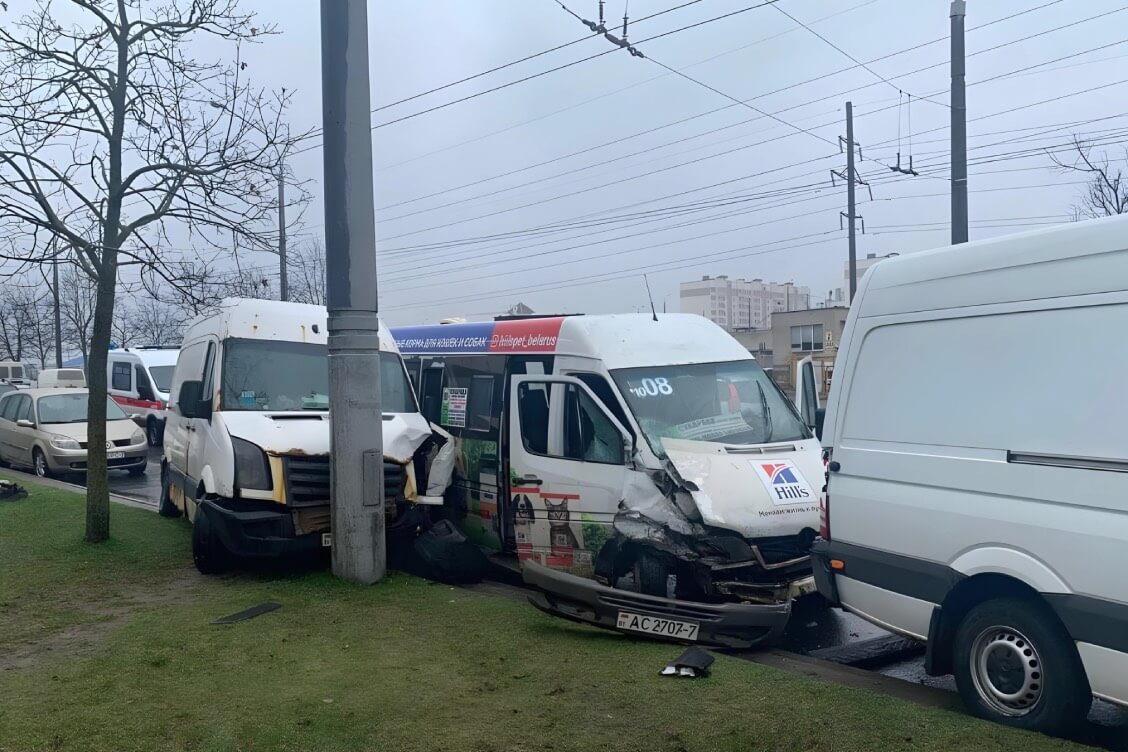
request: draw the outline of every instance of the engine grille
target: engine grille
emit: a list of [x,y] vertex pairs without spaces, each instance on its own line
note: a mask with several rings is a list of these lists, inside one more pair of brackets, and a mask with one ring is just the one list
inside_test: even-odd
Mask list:
[[[283,459],[288,504],[294,507],[312,506],[328,504],[331,492],[330,481],[331,464],[328,456],[307,457],[303,456],[288,456]],[[392,505],[403,493],[406,479],[405,468],[395,463],[385,461],[384,466],[384,480],[385,502]]]

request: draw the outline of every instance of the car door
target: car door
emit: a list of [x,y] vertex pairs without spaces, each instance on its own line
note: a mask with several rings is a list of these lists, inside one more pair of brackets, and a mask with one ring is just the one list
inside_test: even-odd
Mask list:
[[189,441],[193,420],[181,415],[177,402],[182,384],[186,381],[198,380],[202,377],[204,360],[207,349],[207,342],[195,342],[185,347],[179,355],[172,382],[164,438],[164,456],[169,472],[169,485],[173,502],[179,504],[188,482],[187,478]]
[[[187,418],[186,455],[185,467],[188,485],[185,490],[189,500],[194,500],[196,489],[202,478],[204,468],[209,464],[208,447],[213,444],[211,440],[212,420],[208,418]],[[200,379],[202,383],[201,394],[203,400],[213,400],[217,382],[214,377],[216,369],[217,343],[210,339],[206,344],[202,366],[191,379]]]
[[17,393],[10,393],[0,398],[0,458],[7,462],[18,462],[15,458],[15,421],[21,395]]
[[591,575],[595,555],[611,534],[611,525],[626,483],[633,446],[630,435],[589,388],[577,378],[565,376],[514,376],[511,381],[509,407],[511,502],[515,511],[515,534],[518,557],[582,575]]
[[38,422],[34,407],[34,401],[30,395],[19,395],[15,415],[16,421],[13,433],[13,459],[21,465],[32,466],[32,450],[36,436]]

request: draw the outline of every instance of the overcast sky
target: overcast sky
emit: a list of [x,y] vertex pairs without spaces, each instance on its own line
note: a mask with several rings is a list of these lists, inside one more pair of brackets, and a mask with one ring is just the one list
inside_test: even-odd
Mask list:
[[[435,321],[446,316],[488,317],[521,300],[539,312],[627,312],[648,305],[642,274],[647,268],[656,304],[677,310],[677,283],[709,273],[809,285],[816,302],[843,282],[847,242],[839,223],[847,202],[843,185],[831,186],[830,171],[845,167],[836,140],[844,133],[845,101],[853,100],[860,174],[871,183],[873,199],[860,187],[858,208],[867,230],[858,240],[858,254],[919,251],[948,242],[949,2],[942,0],[790,0],[747,10],[759,0],[703,0],[630,27],[629,36],[650,59],[638,59],[620,50],[429,113],[415,113],[612,49],[551,0],[418,0],[369,3],[373,129],[381,310],[391,324]],[[971,239],[982,238],[1067,219],[1084,177],[1055,170],[1044,149],[1065,146],[1072,133],[1096,134],[1117,151],[1128,133],[1126,71],[1128,13],[1117,0],[968,0],[967,47]],[[310,0],[242,0],[283,32],[244,55],[258,84],[297,90],[290,118],[297,129],[321,125],[319,4]],[[314,201],[292,243],[321,235],[321,151],[315,148],[291,160],[296,179],[309,180]],[[517,59],[583,38],[564,49],[401,104],[389,104]],[[634,0],[628,11],[635,20],[679,5],[685,0]],[[899,133],[902,165],[909,161],[909,116],[916,178],[894,173]],[[568,3],[579,16],[596,17],[596,0]],[[724,19],[644,42],[648,38],[743,9]],[[607,16],[621,25],[623,0],[607,0]],[[720,93],[669,72],[658,63],[681,71]],[[726,96],[776,116],[765,117]],[[508,233],[504,240],[468,241]],[[263,267],[277,263],[262,253]]]

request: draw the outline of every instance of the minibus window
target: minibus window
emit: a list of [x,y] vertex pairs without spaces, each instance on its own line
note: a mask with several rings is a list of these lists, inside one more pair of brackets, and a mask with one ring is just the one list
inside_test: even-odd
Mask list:
[[630,426],[621,403],[615,394],[610,384],[602,376],[592,373],[571,373],[571,375],[583,382],[596,396],[611,413],[625,426]]
[[151,366],[148,370],[156,389],[161,392],[168,393],[171,387],[173,372],[175,367],[171,365],[166,365],[162,366]]
[[661,438],[673,438],[743,445],[809,439],[812,435],[798,416],[790,402],[754,360],[702,364],[648,367],[616,370],[612,374],[653,451],[659,456],[664,456]]
[[494,389],[494,376],[473,376],[469,391],[467,409],[469,414],[468,419],[468,429],[475,431],[489,431],[491,427]]

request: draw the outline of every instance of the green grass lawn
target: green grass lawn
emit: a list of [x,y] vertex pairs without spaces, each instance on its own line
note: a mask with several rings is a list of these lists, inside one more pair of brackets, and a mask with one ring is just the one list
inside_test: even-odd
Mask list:
[[[824,750],[830,751],[975,749],[1016,750],[1081,749],[1066,743],[990,725],[956,713],[922,708],[878,695],[819,682],[727,657],[718,657],[711,678],[696,681],[659,678],[657,671],[680,651],[676,646],[646,643],[552,619],[519,602],[395,575],[375,588],[343,584],[324,571],[294,575],[241,574],[220,578],[200,578],[190,566],[188,525],[141,510],[113,506],[113,541],[96,547],[82,543],[83,501],[71,493],[32,488],[29,499],[0,504],[0,750],[455,750]],[[236,625],[212,626],[210,620],[268,600],[282,602],[282,609]]]

